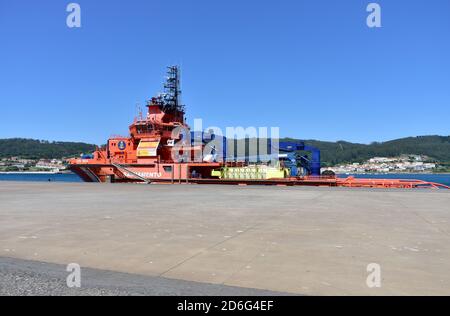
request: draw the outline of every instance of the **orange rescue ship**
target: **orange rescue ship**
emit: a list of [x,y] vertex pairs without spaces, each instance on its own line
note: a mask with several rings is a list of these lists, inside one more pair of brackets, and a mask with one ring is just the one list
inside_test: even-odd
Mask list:
[[[146,116],[136,118],[129,128],[130,132],[129,137],[111,137],[103,148],[99,148],[93,153],[69,160],[69,169],[87,182],[182,183],[213,184],[268,185],[292,186],[297,185],[357,187],[394,188],[450,188],[440,184],[416,180],[376,179],[339,178],[332,174],[320,175],[320,151],[313,148],[316,161],[311,162],[305,157],[300,157],[299,162],[294,158],[297,150],[308,150],[307,146],[290,143],[280,144],[280,148],[289,154],[279,155],[280,163],[274,166],[251,164],[245,159],[241,161],[215,160],[215,148],[206,149],[206,144],[201,133],[201,142],[192,142],[189,127],[185,121],[185,108],[180,103],[179,67],[168,67],[168,76],[164,88],[164,93],[152,98],[147,104],[148,112]],[[180,148],[177,144],[184,144]],[[304,170],[301,174],[298,169]]]

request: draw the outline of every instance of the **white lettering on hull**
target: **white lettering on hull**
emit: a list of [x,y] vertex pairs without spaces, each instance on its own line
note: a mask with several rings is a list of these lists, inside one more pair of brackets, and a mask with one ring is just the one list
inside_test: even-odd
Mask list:
[[[134,172],[133,170],[133,172],[141,177],[146,178],[161,178],[162,176],[163,175],[159,172]],[[124,175],[129,178],[136,179],[137,177],[131,173],[125,172]]]

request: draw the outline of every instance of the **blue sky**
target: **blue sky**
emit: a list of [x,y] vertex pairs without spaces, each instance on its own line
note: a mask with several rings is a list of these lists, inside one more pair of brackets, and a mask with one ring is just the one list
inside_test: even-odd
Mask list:
[[53,0],[0,0],[0,106],[1,110],[0,137],[22,137],[53,140],[83,141],[100,144],[113,134],[127,134],[129,125],[136,113],[136,103],[144,105],[145,101],[160,90],[166,65],[181,64],[183,73],[183,100],[186,104],[188,121],[202,117],[205,125],[224,126],[279,126],[281,135],[303,139],[344,140],[366,143],[416,135],[450,135],[450,0],[393,0],[377,1],[382,7],[382,29],[369,29],[366,24],[366,6],[372,1],[354,0],[337,1],[301,0],[228,0],[76,1],[81,5],[82,28],[70,30],[66,25],[66,6],[71,1]]

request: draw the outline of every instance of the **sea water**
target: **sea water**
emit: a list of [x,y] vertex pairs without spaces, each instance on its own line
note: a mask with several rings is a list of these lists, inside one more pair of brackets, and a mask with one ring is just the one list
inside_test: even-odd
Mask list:
[[[64,182],[80,182],[82,181],[77,175],[72,173],[60,174],[45,174],[9,173],[0,174],[0,181],[23,181]],[[358,178],[365,178],[388,179],[413,179],[439,183],[450,186],[450,174],[425,174],[357,174],[351,176]],[[339,175],[339,176],[344,178],[351,175]]]

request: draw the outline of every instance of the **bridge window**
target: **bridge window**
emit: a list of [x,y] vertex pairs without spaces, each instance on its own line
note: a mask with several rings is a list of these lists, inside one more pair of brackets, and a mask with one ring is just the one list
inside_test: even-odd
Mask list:
[[163,166],[164,171],[167,172],[172,172],[172,166]]

